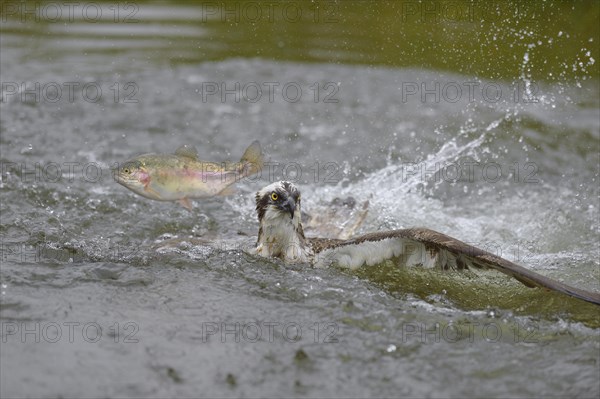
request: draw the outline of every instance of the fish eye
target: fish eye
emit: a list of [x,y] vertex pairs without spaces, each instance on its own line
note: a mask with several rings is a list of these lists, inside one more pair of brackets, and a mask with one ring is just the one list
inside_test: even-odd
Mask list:
[[130,175],[134,173],[138,167],[139,168],[141,166],[140,164],[132,162],[128,162],[124,164],[121,170],[124,174]]
[[277,201],[279,197],[277,193],[273,192],[271,195],[271,199],[274,201]]

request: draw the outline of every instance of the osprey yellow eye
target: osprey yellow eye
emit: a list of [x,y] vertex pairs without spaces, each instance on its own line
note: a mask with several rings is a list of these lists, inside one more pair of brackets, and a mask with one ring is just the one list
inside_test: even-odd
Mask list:
[[271,199],[274,201],[277,201],[279,197],[277,193],[273,192],[271,195]]

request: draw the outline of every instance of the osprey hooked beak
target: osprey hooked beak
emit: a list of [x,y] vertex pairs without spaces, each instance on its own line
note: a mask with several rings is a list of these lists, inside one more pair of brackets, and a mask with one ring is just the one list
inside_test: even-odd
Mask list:
[[278,209],[282,210],[280,211],[288,212],[290,216],[290,218],[294,218],[294,213],[296,209],[296,202],[294,198],[290,196],[285,201],[276,205]]

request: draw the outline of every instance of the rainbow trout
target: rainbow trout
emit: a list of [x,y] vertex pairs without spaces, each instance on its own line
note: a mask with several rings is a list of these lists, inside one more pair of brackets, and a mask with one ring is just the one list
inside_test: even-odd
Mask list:
[[239,162],[235,163],[226,162],[216,163],[198,160],[196,148],[188,145],[181,146],[172,154],[147,154],[141,155],[127,161],[113,170],[116,181],[139,195],[150,199],[162,201],[178,201],[190,211],[192,207],[190,199],[211,197],[219,194],[225,195],[229,186],[248,176],[258,173],[264,165],[263,155],[258,141],[254,141],[245,151]]

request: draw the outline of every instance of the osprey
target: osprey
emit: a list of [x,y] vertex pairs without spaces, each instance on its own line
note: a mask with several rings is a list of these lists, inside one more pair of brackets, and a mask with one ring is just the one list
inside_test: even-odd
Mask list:
[[325,267],[335,265],[351,269],[355,269],[363,265],[371,266],[389,259],[396,259],[408,266],[420,266],[445,270],[460,270],[472,268],[491,268],[513,277],[529,287],[544,287],[600,306],[600,294],[572,287],[539,274],[493,254],[470,245],[441,233],[425,228],[413,228],[371,233],[347,240],[324,238],[305,238],[301,220],[301,194],[295,185],[286,181],[271,183],[256,193],[256,209],[260,226],[255,253],[264,257],[277,257],[288,263],[309,263],[317,267]]

